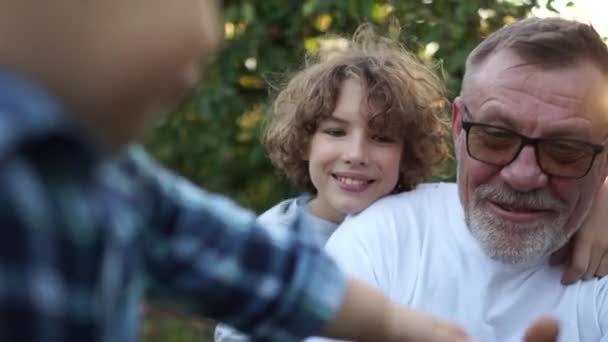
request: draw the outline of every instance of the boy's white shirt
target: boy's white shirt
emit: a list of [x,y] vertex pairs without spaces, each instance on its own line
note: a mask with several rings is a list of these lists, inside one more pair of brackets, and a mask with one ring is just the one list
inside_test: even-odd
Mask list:
[[[581,282],[566,287],[559,283],[563,268],[549,266],[546,259],[522,265],[507,265],[499,263],[486,256],[465,225],[463,212],[455,184],[426,184],[413,191],[381,199],[359,215],[348,218],[331,237],[326,247],[346,272],[357,276],[380,289],[394,301],[462,324],[475,341],[521,342],[525,328],[534,320],[544,315],[550,315],[560,320],[561,328],[559,342],[608,342],[608,277]],[[306,341],[320,341],[325,339],[315,338]]]

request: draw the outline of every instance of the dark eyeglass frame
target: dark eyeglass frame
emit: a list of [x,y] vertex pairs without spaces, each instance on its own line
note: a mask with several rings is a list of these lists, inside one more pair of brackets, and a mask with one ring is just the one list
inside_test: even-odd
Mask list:
[[[463,117],[461,121],[462,128],[466,133],[466,146],[468,155],[474,159],[490,165],[504,167],[512,163],[519,155],[524,147],[529,145],[533,146],[537,164],[542,171],[549,176],[564,179],[579,179],[584,177],[588,174],[592,167],[598,154],[604,151],[604,146],[574,139],[533,138],[526,136],[507,128],[470,121],[465,121]],[[549,172],[543,167],[539,153],[538,145],[544,142],[568,142],[586,145],[592,148],[593,154],[586,170],[581,176],[569,176],[557,175],[551,172]],[[520,139],[520,144],[512,159],[504,163],[492,163],[474,156],[470,150],[469,137],[471,128],[476,127],[485,127],[499,130],[510,134]],[[466,105],[463,105],[465,111],[470,118],[471,115]]]

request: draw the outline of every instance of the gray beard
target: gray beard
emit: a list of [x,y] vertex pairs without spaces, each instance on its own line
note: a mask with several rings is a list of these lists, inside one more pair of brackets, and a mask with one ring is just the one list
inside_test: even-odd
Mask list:
[[[581,216],[574,229],[566,230],[565,226],[568,220],[568,216],[564,209],[564,204],[546,191],[526,193],[521,193],[504,186],[496,186],[487,184],[477,188],[465,216],[466,223],[473,236],[480,244],[485,253],[491,258],[497,261],[508,264],[515,264],[526,263],[546,257],[564,245],[581,226],[585,215]],[[499,218],[483,207],[487,200],[495,201],[512,205],[533,208],[550,208],[559,214],[555,217],[525,224],[517,223]]]

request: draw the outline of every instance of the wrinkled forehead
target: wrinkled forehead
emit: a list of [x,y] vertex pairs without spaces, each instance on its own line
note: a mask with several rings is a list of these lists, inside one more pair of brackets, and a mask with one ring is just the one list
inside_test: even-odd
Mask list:
[[547,66],[527,63],[515,53],[508,51],[501,51],[491,56],[480,65],[475,66],[467,85],[466,96],[468,103],[477,108],[491,101],[502,102],[502,105],[517,108],[523,113],[541,113],[545,109],[562,111],[566,114],[579,115],[600,125],[608,124],[608,76],[601,73],[599,69],[593,63],[584,60],[571,65],[557,66]]

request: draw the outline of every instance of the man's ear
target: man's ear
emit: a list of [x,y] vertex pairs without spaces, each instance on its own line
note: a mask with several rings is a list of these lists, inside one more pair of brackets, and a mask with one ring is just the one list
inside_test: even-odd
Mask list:
[[606,154],[602,157],[606,160],[604,160],[603,172],[602,174],[604,181],[608,183],[608,152],[603,152]]
[[452,103],[451,108],[451,113],[452,133],[454,142],[456,142],[462,132],[462,101],[460,97],[456,97]]

